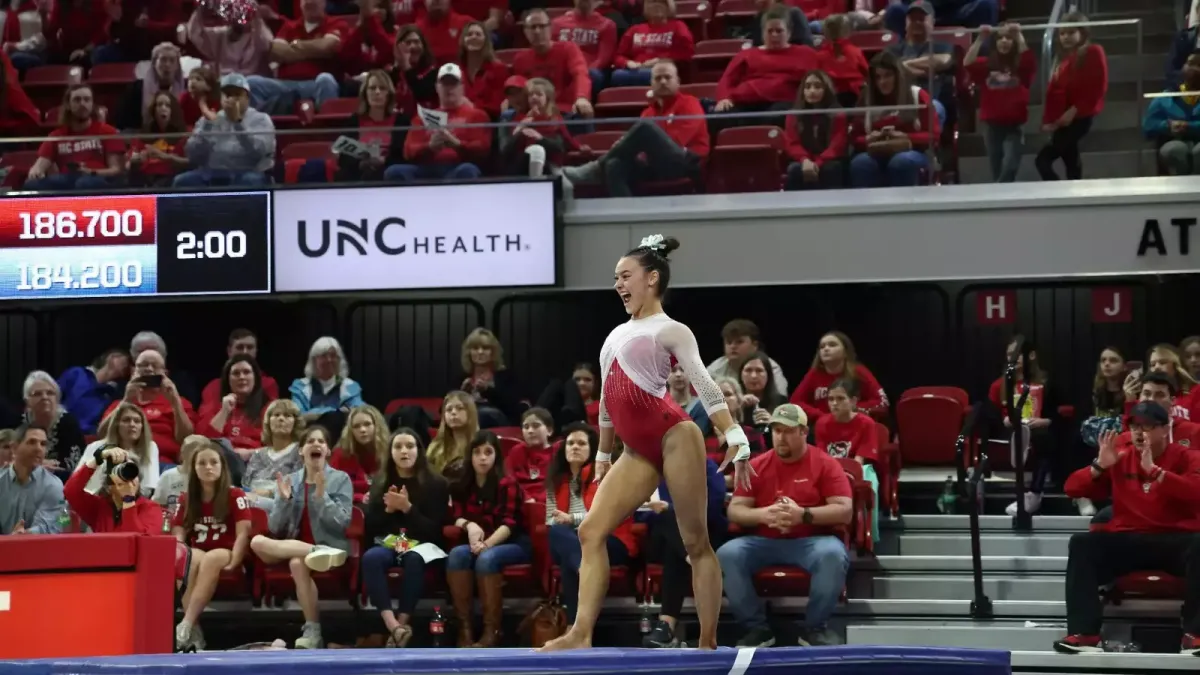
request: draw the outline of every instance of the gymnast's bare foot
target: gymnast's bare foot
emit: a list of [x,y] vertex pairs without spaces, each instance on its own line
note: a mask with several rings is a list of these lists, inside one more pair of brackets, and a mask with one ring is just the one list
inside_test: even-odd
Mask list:
[[591,636],[583,636],[580,631],[573,629],[562,636],[548,642],[536,651],[540,652],[549,652],[591,648]]

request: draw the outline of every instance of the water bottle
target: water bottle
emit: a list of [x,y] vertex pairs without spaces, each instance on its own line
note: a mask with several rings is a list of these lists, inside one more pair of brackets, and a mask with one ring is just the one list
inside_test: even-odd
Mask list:
[[71,513],[69,508],[64,500],[59,500],[56,522],[59,533],[65,533],[70,531],[72,523]]
[[642,635],[646,635],[651,632],[653,623],[653,618],[650,605],[644,602],[641,606],[641,614],[639,624],[639,630]]
[[170,534],[172,530],[172,512],[168,509],[163,509],[162,530],[162,534]]
[[429,624],[429,631],[431,638],[431,646],[436,647],[444,647],[444,634],[445,622],[439,606],[435,606],[434,611]]
[[953,476],[948,476],[946,480],[943,492],[938,498],[937,505],[939,512],[949,515],[956,513],[956,504],[957,498],[955,492],[955,482]]

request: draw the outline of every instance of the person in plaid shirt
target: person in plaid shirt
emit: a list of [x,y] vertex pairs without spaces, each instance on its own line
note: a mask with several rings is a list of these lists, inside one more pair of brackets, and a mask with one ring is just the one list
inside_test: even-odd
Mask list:
[[[519,522],[524,497],[519,482],[505,474],[499,439],[492,431],[483,430],[477,433],[470,444],[470,471],[464,471],[461,477],[451,488],[453,524],[466,532],[468,544],[458,545],[450,551],[447,563],[447,579],[458,623],[458,647],[494,647],[499,642],[502,613],[502,572],[505,566],[528,563],[531,559],[531,545]],[[484,630],[478,642],[472,640],[472,582],[477,583],[483,611]]]

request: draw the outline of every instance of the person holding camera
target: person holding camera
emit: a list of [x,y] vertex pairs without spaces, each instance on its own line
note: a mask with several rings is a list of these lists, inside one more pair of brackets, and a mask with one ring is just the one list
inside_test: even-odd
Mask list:
[[145,413],[153,442],[158,446],[160,470],[164,472],[179,463],[181,444],[185,438],[193,433],[195,413],[191,403],[181,395],[175,383],[168,375],[164,354],[156,349],[146,349],[137,355],[134,368],[134,377],[128,384],[122,401],[114,401],[105,412],[97,430],[98,435],[106,436],[111,425],[121,421],[116,413],[122,402],[135,405]]
[[[64,488],[64,496],[69,506],[92,531],[98,533],[122,532],[152,535],[161,533],[163,528],[163,512],[160,506],[141,494],[139,467],[126,450],[115,446],[109,446],[98,450],[84,459],[84,468],[72,474]],[[105,479],[102,489],[96,495],[87,491],[88,482],[98,469],[104,471]]]
[[217,587],[221,573],[241,568],[249,543],[251,524],[250,508],[243,489],[231,486],[231,473],[220,446],[211,440],[189,456],[187,489],[179,501],[180,507],[174,515],[172,531],[177,540],[190,548],[186,589],[183,598],[184,616],[175,631],[176,650],[204,649],[204,638],[196,621],[211,599]]
[[327,571],[345,564],[350,546],[346,534],[352,516],[353,496],[351,481],[347,474],[327,465],[332,437],[325,427],[314,425],[305,430],[300,442],[303,467],[291,475],[277,474],[274,500],[269,516],[269,530],[273,536],[257,535],[251,541],[251,548],[265,565],[287,563],[295,583],[296,593],[305,620],[302,636],[295,641],[296,649],[319,649],[324,647],[319,619],[318,592],[311,573]]

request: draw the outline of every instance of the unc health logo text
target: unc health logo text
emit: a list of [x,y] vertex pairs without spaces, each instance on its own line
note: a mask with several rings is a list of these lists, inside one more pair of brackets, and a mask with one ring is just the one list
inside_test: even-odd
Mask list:
[[[356,221],[341,220],[331,221],[327,219],[321,221],[318,245],[310,246],[307,220],[298,220],[297,231],[299,249],[306,257],[317,258],[330,253],[331,245],[331,231],[336,226],[337,234],[333,254],[343,256],[354,254],[366,256],[370,247],[386,255],[393,256],[402,254],[410,250],[414,254],[477,254],[518,252],[529,247],[522,245],[520,234],[496,234],[488,233],[465,236],[415,236],[410,238],[405,235],[406,220],[396,217],[382,219],[373,226],[367,218]],[[399,229],[389,235],[389,227]]]

